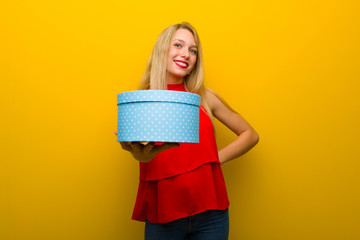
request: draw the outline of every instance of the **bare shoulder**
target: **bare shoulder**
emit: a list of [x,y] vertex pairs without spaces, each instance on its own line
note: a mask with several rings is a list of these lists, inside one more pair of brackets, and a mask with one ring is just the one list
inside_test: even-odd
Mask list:
[[248,130],[254,132],[253,128],[250,125],[243,117],[229,106],[221,96],[212,90],[210,89],[206,89],[205,95],[207,103],[212,112],[214,117],[216,118],[235,133],[239,135],[243,132]]
[[226,102],[220,95],[211,89],[207,88],[206,87],[205,93],[205,97],[208,105],[214,115],[216,115],[216,111],[217,113],[220,109],[224,109],[225,108],[230,111],[235,112]]
[[205,90],[205,95],[207,99],[207,100],[211,100],[212,99],[217,95],[219,95],[212,90],[213,89],[207,88]]

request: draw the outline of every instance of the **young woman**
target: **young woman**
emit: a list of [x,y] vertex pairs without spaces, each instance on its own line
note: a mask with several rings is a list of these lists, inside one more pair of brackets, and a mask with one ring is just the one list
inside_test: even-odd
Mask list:
[[[138,193],[132,218],[141,221],[145,221],[145,240],[197,239],[216,240],[228,240],[229,222],[228,210],[229,202],[220,165],[244,154],[257,144],[259,137],[253,128],[237,113],[228,106],[219,95],[209,89],[205,88],[203,82],[202,51],[200,41],[196,30],[187,22],[179,24],[171,25],[162,32],[158,38],[153,50],[142,79],[140,89],[187,91],[201,95],[199,143],[145,143],[133,142],[129,143],[121,142],[122,148],[130,152],[136,160],[140,161],[140,180]],[[234,132],[239,137],[218,152],[214,136],[213,116]]]

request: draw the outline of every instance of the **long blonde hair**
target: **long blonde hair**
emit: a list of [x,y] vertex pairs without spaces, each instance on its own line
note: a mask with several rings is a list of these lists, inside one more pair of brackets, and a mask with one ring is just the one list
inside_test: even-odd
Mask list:
[[211,120],[212,120],[212,114],[205,98],[205,90],[203,72],[203,56],[202,49],[199,37],[194,27],[189,22],[183,22],[181,23],[172,25],[163,30],[159,36],[155,44],[151,55],[149,59],[144,73],[142,77],[139,89],[144,90],[148,89],[157,90],[166,90],[167,86],[166,77],[168,54],[172,38],[175,33],[178,29],[186,29],[192,33],[194,37],[197,48],[197,56],[195,65],[191,72],[183,79],[185,89],[190,92],[197,94],[201,96],[201,104],[205,109]]

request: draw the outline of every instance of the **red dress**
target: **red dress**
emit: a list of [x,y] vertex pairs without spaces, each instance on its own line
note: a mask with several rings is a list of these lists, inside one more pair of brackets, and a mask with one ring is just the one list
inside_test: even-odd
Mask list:
[[[175,147],[164,151],[159,154],[151,161],[147,163],[140,162],[140,179],[137,197],[133,213],[132,219],[144,222],[147,218],[151,223],[166,223],[181,218],[190,216],[204,211],[213,209],[224,210],[229,206],[229,202],[225,184],[218,156],[218,152],[214,134],[214,129],[210,119],[201,107],[199,123],[200,124],[199,137],[199,143],[180,143],[180,147]],[[168,90],[186,91],[183,84],[168,84]]]

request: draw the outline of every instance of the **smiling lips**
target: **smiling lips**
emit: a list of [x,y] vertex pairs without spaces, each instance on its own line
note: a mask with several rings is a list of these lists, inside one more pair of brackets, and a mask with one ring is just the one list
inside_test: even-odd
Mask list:
[[178,60],[174,60],[175,64],[181,68],[187,68],[188,67],[188,63],[186,61]]

